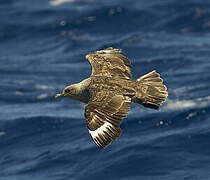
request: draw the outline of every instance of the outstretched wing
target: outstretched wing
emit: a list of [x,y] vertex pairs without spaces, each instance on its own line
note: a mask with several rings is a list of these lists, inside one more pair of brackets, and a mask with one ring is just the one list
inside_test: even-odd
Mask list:
[[93,53],[87,54],[86,57],[90,63],[92,67],[92,72],[91,76],[100,76],[113,77],[129,79],[131,78],[131,70],[130,72],[131,65],[129,61],[125,56],[121,54],[121,49],[115,49],[111,47],[110,47],[103,50],[97,51]]
[[130,106],[131,100],[129,97],[121,95],[115,95],[111,92],[107,91],[100,91],[98,92],[92,92],[92,97],[93,97],[89,102],[85,109],[85,115],[87,122],[88,129],[91,136],[96,145],[103,148],[107,146],[109,144],[114,140],[120,136],[121,132],[121,130],[119,126],[122,121],[127,115],[130,109]]

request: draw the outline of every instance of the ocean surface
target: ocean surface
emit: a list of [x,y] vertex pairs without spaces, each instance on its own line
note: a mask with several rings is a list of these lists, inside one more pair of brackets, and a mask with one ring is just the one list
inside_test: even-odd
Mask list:
[[[210,1],[204,0],[158,0],[152,1],[144,0],[14,0],[0,0],[0,180],[210,180]],[[67,85],[78,82],[90,75],[91,68],[84,54],[110,46],[124,49],[123,53],[128,56],[132,63],[133,78],[136,78],[153,70],[158,71],[164,79],[169,91],[169,98],[159,111],[153,110],[134,104],[130,114],[121,125],[123,132],[122,136],[105,149],[98,149],[89,136],[84,115],[84,104],[66,98],[54,99],[53,95],[60,92]]]

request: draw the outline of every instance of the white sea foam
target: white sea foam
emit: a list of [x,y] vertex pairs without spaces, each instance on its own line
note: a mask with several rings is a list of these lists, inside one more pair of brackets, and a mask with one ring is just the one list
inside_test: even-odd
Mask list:
[[76,1],[74,0],[52,0],[48,3],[52,6],[57,6],[61,5],[65,3],[72,3]]
[[188,108],[196,106],[196,102],[192,100],[168,100],[168,101],[165,107],[163,108],[170,109],[179,109]]
[[[67,3],[73,3],[78,0],[51,0],[50,2],[49,0],[49,5],[53,6],[57,6]],[[95,1],[93,0],[80,0],[81,3],[81,1],[85,3]]]
[[43,90],[56,89],[54,87],[45,85],[40,85],[39,84],[35,85],[36,90],[37,89]]
[[210,104],[210,96],[205,96],[207,97],[203,97],[191,100],[167,100],[165,106],[163,106],[163,109],[175,110],[178,109],[184,109],[196,107],[202,107]]
[[39,100],[47,98],[49,95],[47,94],[41,94],[37,96],[38,101]]
[[15,91],[15,95],[23,95],[24,93],[20,91]]
[[3,136],[7,134],[4,132],[0,132],[0,136]]

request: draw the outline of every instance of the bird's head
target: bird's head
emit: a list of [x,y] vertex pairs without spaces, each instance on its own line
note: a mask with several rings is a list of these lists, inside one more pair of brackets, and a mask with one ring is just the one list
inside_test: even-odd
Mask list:
[[64,88],[64,89],[61,93],[57,94],[54,96],[55,98],[62,97],[68,97],[75,98],[73,97],[77,96],[78,90],[77,92],[77,87],[74,83],[73,85],[68,86]]

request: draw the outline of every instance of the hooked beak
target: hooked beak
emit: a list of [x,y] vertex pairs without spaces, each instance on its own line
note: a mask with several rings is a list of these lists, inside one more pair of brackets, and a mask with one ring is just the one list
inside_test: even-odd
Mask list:
[[63,97],[65,95],[62,93],[58,94],[57,94],[53,97],[56,98]]

